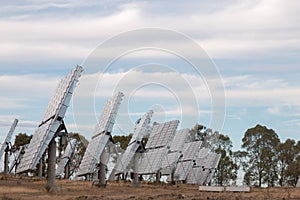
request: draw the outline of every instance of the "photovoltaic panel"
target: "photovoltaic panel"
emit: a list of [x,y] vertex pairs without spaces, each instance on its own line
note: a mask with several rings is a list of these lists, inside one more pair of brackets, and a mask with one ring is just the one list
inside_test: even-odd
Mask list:
[[162,168],[161,173],[164,175],[172,174],[171,173],[173,169],[174,169],[176,164],[182,155],[182,151],[188,135],[189,131],[189,129],[181,129],[183,130],[176,131],[175,135],[170,144],[169,145],[169,151],[167,155],[163,160],[161,168]]
[[181,129],[183,130],[176,131],[175,135],[170,145],[170,150],[171,152],[178,151],[182,151],[188,135],[189,131],[189,129]]
[[125,151],[118,159],[116,164],[114,168],[117,172],[124,172],[128,170],[129,165],[131,162],[140,145],[140,141],[141,142],[144,135],[146,133],[150,123],[153,112],[151,109],[150,111],[143,116],[139,121],[134,130],[134,133]]
[[10,141],[11,141],[12,135],[17,125],[18,121],[19,120],[15,119],[14,120],[13,124],[12,124],[10,129],[5,139],[1,145],[0,150],[0,159],[1,159]]
[[36,130],[23,156],[17,169],[17,173],[19,173],[34,169],[54,136],[56,132],[61,124],[64,117],[73,93],[75,89],[77,83],[80,76],[83,71],[83,68],[77,65],[65,78],[61,80],[56,89],[54,94],[51,99],[48,105],[45,113],[39,126]]
[[81,176],[94,173],[96,165],[99,161],[101,155],[111,136],[111,134],[117,113],[123,97],[123,93],[119,92],[106,102],[100,116],[100,117],[91,140],[87,147],[86,151],[79,167],[77,175]]
[[185,143],[184,147],[183,156],[180,161],[195,160],[197,157],[198,153],[199,153],[202,142],[200,141],[197,141],[193,142]]
[[214,173],[216,170],[218,166],[219,160],[220,162],[221,155],[216,153],[211,153],[211,154],[208,159],[207,165],[209,169],[209,173],[210,172],[204,184],[207,184],[212,180]]
[[168,149],[166,148],[159,148],[157,149],[151,149],[147,152],[142,154],[142,157],[139,164],[138,170],[138,174],[152,174],[156,173],[160,170],[162,161],[163,161],[164,156],[166,156]]
[[146,145],[146,149],[162,147],[166,146],[173,138],[179,122],[178,120],[175,120],[171,121],[160,124],[153,125],[152,132],[151,130],[150,136]]
[[171,174],[173,168],[175,168],[176,163],[177,163],[182,155],[182,153],[178,152],[171,152],[167,153],[162,162],[161,167],[162,170],[161,171],[162,174],[165,175]]
[[68,143],[68,144],[63,154],[59,160],[57,164],[56,175],[57,176],[59,176],[63,174],[65,169],[65,167],[70,159],[71,159],[71,157],[74,151],[75,151],[76,139],[71,139]]
[[[220,158],[221,155],[220,154],[212,153],[208,153],[209,151],[209,149],[203,149],[200,154],[198,160],[197,158],[197,163],[192,170],[191,174],[189,175],[187,179],[187,183],[192,184],[196,184],[203,185],[208,184],[211,180],[218,165]],[[206,152],[206,156],[205,154]]]
[[189,161],[179,162],[178,163],[175,170],[174,175],[174,180],[179,181],[185,181],[188,175],[191,171],[194,163],[192,160],[187,160]]

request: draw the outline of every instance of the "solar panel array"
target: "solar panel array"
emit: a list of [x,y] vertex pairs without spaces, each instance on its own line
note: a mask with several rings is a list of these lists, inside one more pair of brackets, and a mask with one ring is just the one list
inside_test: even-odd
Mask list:
[[208,153],[210,149],[204,148],[206,149],[201,149],[198,159],[196,160],[196,164],[193,168],[187,179],[187,183],[191,184],[195,184],[204,185],[209,183],[213,177],[215,171],[218,165],[221,155],[216,153]]
[[65,150],[64,151],[63,155],[62,155],[57,164],[56,175],[57,176],[59,176],[63,174],[64,172],[65,167],[70,159],[71,159],[71,157],[74,151],[75,151],[76,139],[71,139],[68,143],[68,144]]
[[146,149],[163,147],[165,146],[173,139],[174,135],[175,132],[179,123],[179,120],[175,120],[164,123],[153,125],[153,127],[146,145]]
[[151,118],[153,114],[153,111],[151,110],[145,114],[139,121],[134,130],[134,133],[125,151],[119,158],[114,168],[117,172],[124,172],[127,170],[129,170],[129,165],[132,160],[134,155],[137,151],[140,146],[140,142],[141,142],[143,137],[147,131],[149,127],[149,123],[151,122]]
[[12,124],[10,129],[5,139],[1,145],[0,150],[0,159],[1,159],[10,141],[11,141],[12,135],[17,125],[18,121],[19,120],[15,119],[14,120],[13,124]]
[[77,65],[65,78],[60,81],[57,88],[48,105],[45,113],[39,126],[36,130],[25,152],[17,169],[17,173],[19,173],[34,169],[54,136],[58,128],[61,124],[64,117],[70,101],[78,80],[80,76],[83,71],[83,68]]
[[153,125],[148,141],[146,145],[146,151],[143,155],[139,163],[138,173],[141,174],[151,174],[155,173],[161,169],[161,166],[164,159],[166,159],[169,150],[168,150],[167,146],[174,137],[179,122],[178,120],[175,120],[167,122],[161,124],[157,124]]
[[102,111],[98,122],[95,128],[95,130],[91,140],[87,147],[86,151],[79,167],[77,175],[81,176],[94,173],[96,165],[99,161],[101,155],[111,136],[111,134],[117,113],[123,97],[123,93],[119,92],[106,102]]

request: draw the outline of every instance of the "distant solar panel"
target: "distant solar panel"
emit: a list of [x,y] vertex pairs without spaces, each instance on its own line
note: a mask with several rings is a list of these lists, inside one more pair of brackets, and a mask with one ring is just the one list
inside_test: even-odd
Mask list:
[[199,153],[202,142],[200,141],[197,141],[193,142],[185,143],[184,147],[183,156],[180,161],[195,160],[197,157],[198,153]]
[[173,138],[179,122],[178,120],[174,120],[165,123],[159,124],[154,125],[149,138],[146,145],[146,149],[163,147],[167,145]]
[[213,177],[216,168],[217,168],[220,158],[221,155],[220,154],[212,153],[208,153],[209,151],[209,149],[202,149],[201,153],[200,153],[199,157],[196,162],[197,163],[192,170],[191,174],[189,175],[187,179],[187,183],[191,184],[195,184],[204,185],[209,183]]
[[141,142],[144,135],[146,133],[150,123],[153,112],[151,109],[150,111],[143,116],[136,125],[135,130],[134,128],[134,133],[125,151],[119,158],[114,168],[118,173],[128,170],[129,165],[132,160],[134,155],[137,151],[140,145],[140,141]]
[[175,168],[176,163],[177,163],[182,155],[182,153],[178,152],[171,152],[171,153],[169,152],[164,158],[161,165],[161,170],[162,168],[161,172],[164,176],[165,175],[171,174],[173,168]]
[[96,165],[99,161],[101,155],[111,136],[111,134],[117,113],[123,97],[123,93],[119,92],[106,102],[102,111],[98,122],[95,128],[94,134],[89,144],[88,145],[77,174],[79,176],[81,176],[94,173]]
[[138,170],[138,174],[152,174],[156,173],[160,170],[162,161],[167,154],[168,149],[166,148],[159,148],[157,149],[152,149],[147,152],[142,154],[142,158],[139,164]]
[[188,160],[190,161],[178,162],[178,163],[175,170],[174,175],[174,179],[177,181],[185,181],[189,173],[191,172],[193,165],[194,162],[192,160]]
[[197,141],[193,142],[185,143],[184,148],[183,155],[176,167],[174,174],[174,179],[178,181],[185,181],[190,173],[191,173],[193,167],[195,163],[195,159],[196,159],[199,153],[202,142],[200,141]]
[[80,76],[83,71],[83,68],[77,65],[65,78],[60,81],[57,88],[48,105],[45,113],[39,126],[36,130],[25,152],[17,169],[17,173],[19,173],[34,169],[51,141],[60,125],[61,125],[73,93],[75,89],[78,80]]
[[167,146],[173,138],[179,122],[178,120],[174,120],[172,121],[166,122],[161,124],[157,124],[153,125],[152,129],[145,148],[147,149],[146,153],[143,153],[142,160],[141,158],[138,170],[138,174],[150,174],[157,173],[160,169],[161,171],[161,166],[164,159],[166,159],[169,150]]
[[179,160],[182,155],[182,151],[188,135],[189,131],[189,129],[181,129],[183,130],[176,131],[175,135],[170,144],[169,145],[169,151],[167,155],[163,160],[161,168],[162,168],[161,172],[163,175],[167,175],[172,173],[172,171],[175,167],[176,164]]
[[14,119],[13,124],[12,124],[10,129],[5,139],[1,145],[0,150],[0,159],[1,159],[10,141],[11,141],[12,135],[17,125],[18,121],[17,119]]
[[63,154],[59,160],[57,164],[56,175],[57,176],[59,176],[63,174],[64,172],[65,167],[70,159],[71,159],[71,156],[75,150],[76,140],[77,139],[71,139],[68,143],[68,144]]
[[188,135],[189,131],[189,129],[181,129],[183,130],[176,131],[175,135],[170,145],[170,150],[171,152],[178,151],[182,151]]

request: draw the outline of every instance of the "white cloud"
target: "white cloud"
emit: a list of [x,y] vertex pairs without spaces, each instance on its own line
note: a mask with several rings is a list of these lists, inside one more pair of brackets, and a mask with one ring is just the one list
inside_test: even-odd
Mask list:
[[[273,53],[277,54],[283,52],[298,50],[300,45],[300,29],[298,23],[300,16],[296,8],[300,6],[298,1],[265,1],[239,1],[226,5],[211,12],[180,12],[177,17],[153,11],[156,15],[151,14],[151,9],[157,8],[158,5],[152,6],[153,2],[149,3],[142,3],[120,4],[118,12],[114,12],[110,15],[100,16],[73,16],[68,16],[63,20],[51,16],[38,19],[12,20],[0,20],[0,27],[4,27],[1,31],[0,43],[1,41],[0,56],[8,60],[17,57],[22,60],[33,59],[36,57],[43,57],[47,59],[57,58],[62,59],[77,58],[81,59],[85,58],[94,47],[99,43],[118,33],[142,27],[160,27],[167,28],[179,31],[190,36],[206,49],[209,54],[214,57],[260,56]],[[34,9],[43,9],[43,7],[78,7],[76,3],[71,2],[67,2],[62,4],[54,4],[38,6]],[[33,5],[19,7],[18,9],[26,9],[33,6]],[[196,4],[190,7],[200,7],[200,4]],[[174,44],[178,45],[178,41]]]

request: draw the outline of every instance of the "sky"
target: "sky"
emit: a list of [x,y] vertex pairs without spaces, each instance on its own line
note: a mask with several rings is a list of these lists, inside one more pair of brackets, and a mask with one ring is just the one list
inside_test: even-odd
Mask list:
[[[116,122],[113,134],[127,134],[133,131],[134,122],[144,113],[150,109],[154,110],[153,121],[161,122],[172,119],[177,119],[181,121],[179,128],[192,128],[197,122],[231,137],[235,150],[240,148],[242,138],[246,130],[259,124],[272,128],[284,142],[288,137],[300,141],[300,78],[300,15],[299,10],[300,2],[296,0],[226,0],[218,1],[198,0],[185,2],[179,1],[124,1],[120,0],[104,1],[80,1],[63,0],[57,1],[14,0],[0,3],[0,59],[0,141],[3,141],[15,117],[20,120],[15,133],[23,132],[33,134],[41,119],[58,82],[76,65],[82,65],[85,71],[80,80],[65,118],[68,130],[72,132],[79,132],[90,139],[98,117],[105,102],[113,93],[119,90],[125,94]],[[200,72],[196,70],[190,61],[201,62]],[[213,74],[206,74],[207,68]]]

